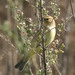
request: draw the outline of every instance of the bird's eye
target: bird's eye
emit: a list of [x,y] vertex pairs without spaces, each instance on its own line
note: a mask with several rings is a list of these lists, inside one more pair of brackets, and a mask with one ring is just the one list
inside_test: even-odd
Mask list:
[[48,20],[47,18],[46,20]]
[[49,19],[47,18],[43,19],[46,21]]

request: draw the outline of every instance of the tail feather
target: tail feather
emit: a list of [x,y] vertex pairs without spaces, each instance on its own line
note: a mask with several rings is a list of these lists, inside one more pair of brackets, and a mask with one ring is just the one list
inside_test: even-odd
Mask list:
[[22,71],[25,65],[25,62],[21,62],[23,63],[19,66],[19,70]]
[[19,68],[19,66],[23,63],[23,59],[21,59],[15,66],[15,68]]
[[22,71],[27,62],[30,58],[31,57],[34,55],[34,51],[33,53],[31,49],[27,54],[27,55],[22,58],[15,66],[15,68],[20,70],[21,71]]
[[15,66],[15,68],[20,70],[21,71],[22,71],[24,67],[28,60],[29,59],[25,59],[25,61],[23,57]]

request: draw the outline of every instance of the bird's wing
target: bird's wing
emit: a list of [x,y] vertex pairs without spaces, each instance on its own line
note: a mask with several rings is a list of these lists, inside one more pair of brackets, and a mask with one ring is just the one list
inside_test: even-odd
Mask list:
[[38,30],[36,34],[34,36],[31,42],[31,46],[34,47],[36,47],[40,45],[41,40],[40,36],[41,38],[41,30]]

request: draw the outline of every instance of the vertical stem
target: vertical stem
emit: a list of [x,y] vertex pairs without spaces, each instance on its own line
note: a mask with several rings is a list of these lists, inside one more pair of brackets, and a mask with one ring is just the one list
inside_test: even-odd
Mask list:
[[[40,24],[39,17],[39,12],[37,2],[38,4],[38,0],[35,0],[35,12],[36,20],[37,26],[36,24],[37,28],[40,28]],[[38,27],[38,25],[39,25],[39,26]]]
[[45,55],[45,51],[44,38],[44,33],[43,20],[43,0],[40,0],[40,11],[41,21],[41,25],[43,30],[42,35],[42,45],[43,51],[43,55],[44,67],[44,71],[45,75],[46,75],[46,66]]
[[73,7],[72,4],[72,0],[70,0],[70,4],[73,17],[74,17]]

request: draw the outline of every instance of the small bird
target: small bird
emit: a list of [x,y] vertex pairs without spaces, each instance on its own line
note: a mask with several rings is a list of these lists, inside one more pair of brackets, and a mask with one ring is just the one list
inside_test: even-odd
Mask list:
[[[39,54],[42,53],[42,37],[41,36],[42,32],[40,29],[40,31],[36,33],[35,37],[32,39],[30,49],[27,53],[15,66],[15,68],[19,69],[20,71],[23,70],[23,69],[27,62],[31,57],[37,53]],[[44,40],[46,47],[49,46],[54,39],[56,34],[56,27],[55,22],[52,16],[45,16],[43,20],[44,24],[43,22],[44,32]]]

